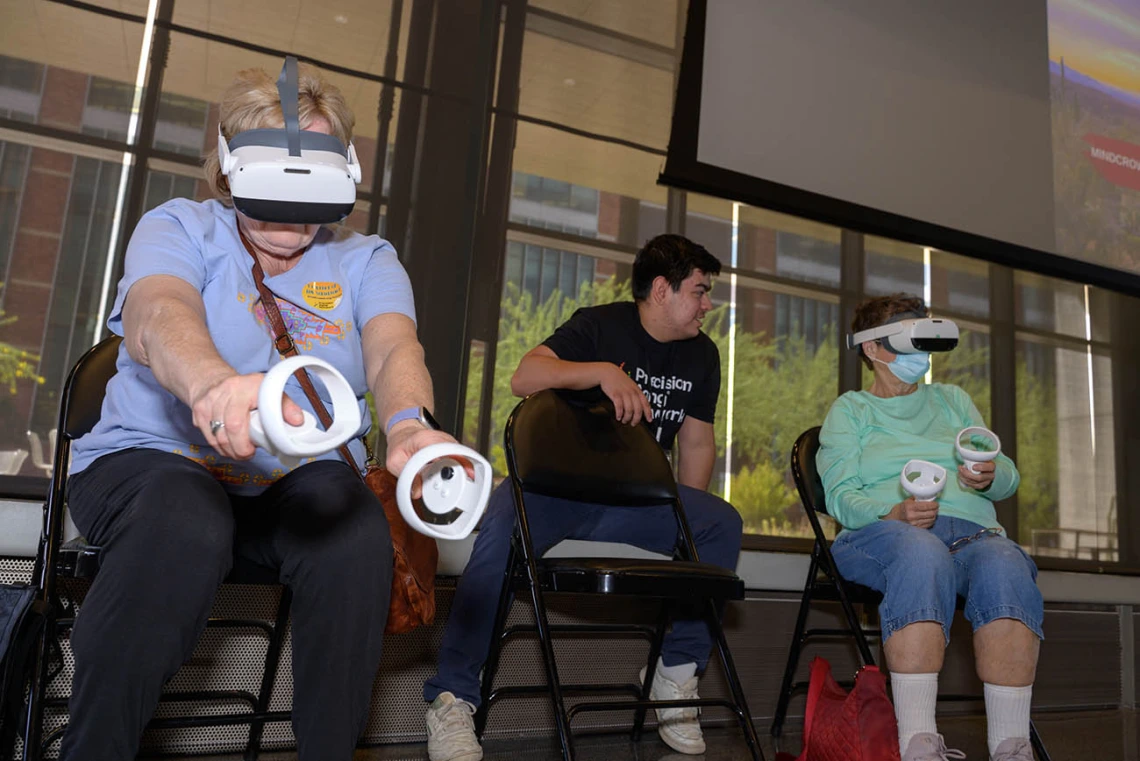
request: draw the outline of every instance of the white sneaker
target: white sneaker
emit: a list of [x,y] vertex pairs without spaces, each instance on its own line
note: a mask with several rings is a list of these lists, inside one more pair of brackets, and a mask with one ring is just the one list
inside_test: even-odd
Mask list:
[[428,739],[428,756],[431,761],[480,761],[483,757],[483,752],[475,732],[473,718],[476,709],[472,704],[457,698],[450,692],[442,692],[430,705],[426,713],[426,720]]
[[[705,753],[706,746],[698,719],[699,707],[656,709],[658,721],[658,732],[662,740],[671,748],[681,753],[691,755]],[[650,700],[682,700],[699,698],[697,690],[698,678],[694,676],[681,684],[672,681],[662,674],[659,669],[655,669],[654,679],[650,693]],[[646,669],[643,667],[638,678],[644,683]]]

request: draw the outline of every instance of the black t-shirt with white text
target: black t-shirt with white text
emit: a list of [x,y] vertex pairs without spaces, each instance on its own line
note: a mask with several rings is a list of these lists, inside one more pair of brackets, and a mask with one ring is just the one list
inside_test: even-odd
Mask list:
[[641,323],[636,304],[632,302],[620,302],[579,309],[543,343],[562,360],[577,362],[609,362],[615,364],[637,383],[650,403],[653,413],[650,427],[662,447],[670,451],[677,432],[688,415],[709,423],[714,421],[720,383],[719,351],[713,341],[702,332],[694,338],[661,343],[647,333]]

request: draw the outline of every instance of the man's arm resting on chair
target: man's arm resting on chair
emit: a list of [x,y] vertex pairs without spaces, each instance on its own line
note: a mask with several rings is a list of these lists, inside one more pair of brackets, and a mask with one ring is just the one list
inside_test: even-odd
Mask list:
[[699,420],[687,415],[677,435],[678,449],[678,483],[703,491],[707,490],[711,477],[716,454],[714,427],[711,423]]
[[648,401],[638,385],[615,364],[607,362],[577,362],[562,360],[548,346],[540,345],[525,354],[511,380],[511,389],[514,394],[521,397],[547,389],[582,390],[600,386],[602,390],[614,403],[616,417],[624,423],[635,425],[643,419],[651,420],[652,412]]

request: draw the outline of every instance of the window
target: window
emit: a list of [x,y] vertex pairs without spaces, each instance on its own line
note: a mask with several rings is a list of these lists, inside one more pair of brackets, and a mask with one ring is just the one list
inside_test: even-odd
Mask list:
[[[580,307],[632,299],[628,266],[607,259],[508,242],[504,290],[500,305],[499,327],[495,353],[494,388],[490,403],[492,408],[489,444],[492,463],[498,476],[507,475],[501,438],[508,415],[518,400],[510,390],[510,379],[523,355],[548,337]],[[544,280],[543,271],[553,272],[555,278],[562,278],[562,269],[557,263],[561,256],[574,263],[575,278],[567,283],[576,285],[575,290],[565,291],[550,287],[542,298],[536,297],[536,289]],[[471,386],[474,379],[482,380],[484,352],[480,349],[474,369],[469,368],[468,401],[479,398],[478,390]],[[524,272],[528,265],[540,270],[530,278]],[[584,279],[579,273],[592,273]],[[521,265],[524,274],[517,274]],[[469,408],[468,415],[476,412]]]
[[[801,432],[822,422],[838,389],[837,303],[772,292],[740,277],[717,279],[712,296],[716,307],[704,320],[704,330],[718,346],[721,362],[721,387],[716,418],[717,461],[710,490],[730,501],[742,515],[747,533],[783,536],[812,536],[788,469],[790,448]],[[780,322],[778,305],[800,316]]]

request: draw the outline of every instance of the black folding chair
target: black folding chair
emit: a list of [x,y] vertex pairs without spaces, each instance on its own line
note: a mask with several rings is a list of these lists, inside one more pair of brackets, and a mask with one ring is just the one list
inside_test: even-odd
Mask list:
[[[782,683],[781,690],[770,731],[773,738],[780,738],[790,701],[794,693],[807,687],[807,683],[794,681],[802,651],[809,639],[826,637],[853,637],[864,666],[875,664],[868,641],[869,638],[882,638],[881,629],[863,627],[855,611],[854,604],[878,608],[883,596],[873,589],[844,580],[837,569],[818,515],[828,516],[823,485],[817,470],[816,463],[821,428],[817,426],[806,431],[796,440],[791,453],[791,471],[815,538],[809,568]],[[847,625],[843,628],[805,628],[813,599],[839,602]],[[1035,725],[1030,722],[1030,739],[1039,761],[1050,761],[1050,757],[1037,732]],[[979,700],[977,695],[947,695],[938,695],[939,701]],[[959,610],[964,601],[959,597]]]
[[[570,722],[578,712],[635,709],[631,741],[638,742],[647,709],[716,706],[732,709],[744,733],[753,758],[760,761],[763,756],[718,614],[725,600],[743,599],[744,583],[732,571],[700,562],[667,458],[646,426],[620,425],[608,403],[589,407],[573,405],[553,391],[543,391],[519,402],[505,426],[505,447],[516,512],[516,523],[508,565],[496,613],[496,631],[484,669],[481,704],[474,721],[481,736],[491,707],[502,696],[550,692],[564,760],[572,761],[574,753]],[[538,558],[534,552],[525,504],[526,494],[542,494],[598,504],[644,506],[671,504],[678,522],[679,540],[674,561],[614,558]],[[682,600],[701,604],[717,647],[732,699],[648,700],[672,604]],[[633,631],[650,639],[645,681],[640,685],[561,685],[552,644],[553,633],[608,634]],[[613,594],[662,599],[657,628],[580,624],[552,626],[548,621],[544,597],[547,592],[582,594]],[[493,687],[503,643],[522,632],[536,632],[540,642],[548,685]],[[515,586],[529,593],[536,625],[504,628]],[[635,698],[627,701],[581,702],[566,709],[563,695],[625,692]]]
[[[23,749],[23,761],[38,761],[53,742],[63,736],[64,726],[42,736],[45,707],[66,707],[67,698],[47,698],[47,685],[62,669],[50,674],[51,651],[57,647],[57,637],[74,623],[74,615],[59,594],[56,585],[60,577],[91,579],[98,571],[101,549],[80,539],[62,543],[71,442],[91,430],[98,421],[107,384],[115,372],[121,339],[117,336],[108,337],[83,355],[69,374],[63,390],[51,482],[44,510],[44,529],[31,577],[39,589],[38,600],[47,603],[53,614],[40,639],[33,665],[26,716]],[[149,729],[165,729],[250,724],[245,760],[256,761],[265,722],[290,720],[290,711],[268,711],[289,614],[292,592],[283,587],[274,623],[256,619],[210,619],[207,626],[261,630],[269,641],[259,693],[217,690],[163,693],[162,700],[173,702],[204,701],[244,702],[251,708],[247,712],[158,718],[147,724]],[[279,584],[276,571],[238,559],[225,583],[244,584]]]

